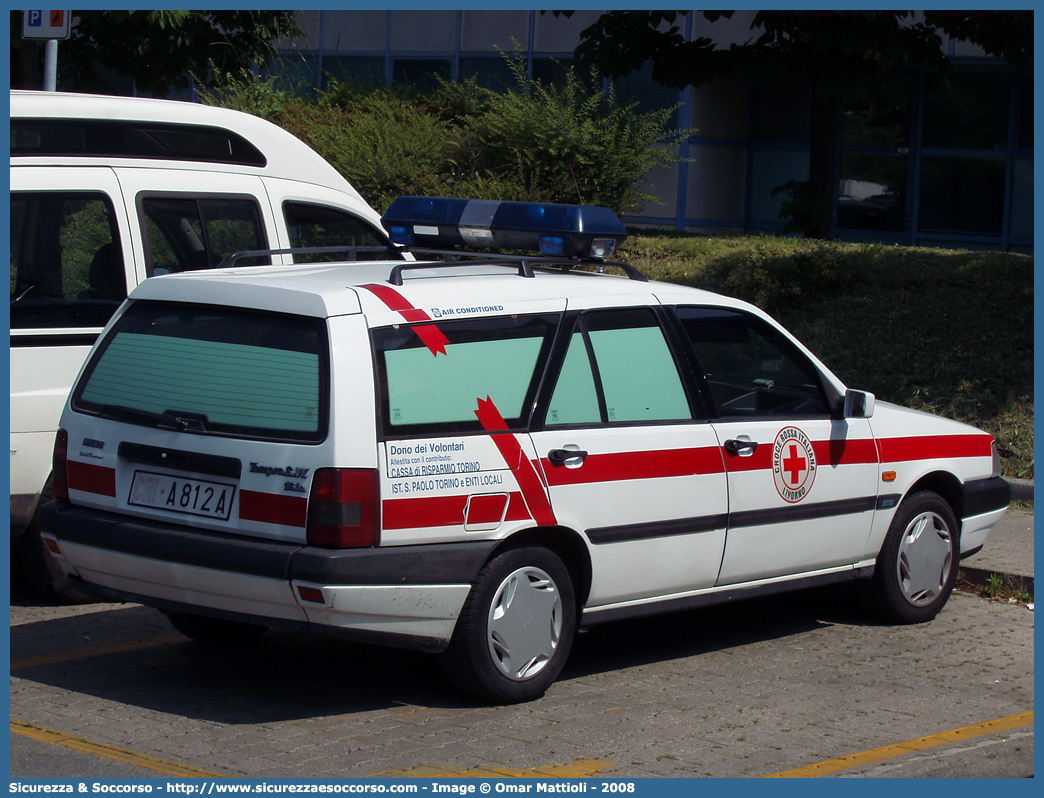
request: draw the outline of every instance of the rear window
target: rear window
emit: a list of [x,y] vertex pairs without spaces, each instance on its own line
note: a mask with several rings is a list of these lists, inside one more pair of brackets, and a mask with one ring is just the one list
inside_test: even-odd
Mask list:
[[327,426],[327,350],[325,326],[322,320],[203,306],[141,302],[130,308],[118,321],[91,360],[74,393],[73,406],[77,411],[154,427],[208,435],[222,435],[284,441],[317,442],[325,438]]
[[467,321],[386,328],[373,331],[386,436],[395,437],[412,434],[481,431],[498,414],[508,429],[525,429],[557,323],[558,317],[532,315],[476,319]]

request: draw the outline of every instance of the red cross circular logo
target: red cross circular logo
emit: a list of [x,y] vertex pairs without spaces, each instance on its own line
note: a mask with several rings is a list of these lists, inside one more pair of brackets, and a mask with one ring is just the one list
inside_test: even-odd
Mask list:
[[782,498],[789,503],[796,503],[802,501],[810,491],[814,481],[816,470],[816,458],[810,441],[803,432],[795,427],[786,427],[778,433],[773,448],[773,472],[776,489]]

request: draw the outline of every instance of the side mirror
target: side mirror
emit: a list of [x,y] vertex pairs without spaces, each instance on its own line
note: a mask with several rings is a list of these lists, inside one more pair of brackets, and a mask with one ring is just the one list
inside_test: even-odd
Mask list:
[[872,418],[875,406],[875,397],[872,393],[858,390],[846,389],[844,400],[844,405],[843,414],[844,418]]

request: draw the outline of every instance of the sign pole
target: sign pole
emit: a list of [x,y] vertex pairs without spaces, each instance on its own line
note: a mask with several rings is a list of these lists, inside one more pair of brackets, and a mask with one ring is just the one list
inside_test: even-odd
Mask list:
[[44,67],[43,90],[51,92],[56,91],[57,77],[57,63],[58,43],[58,39],[47,39],[45,42]]

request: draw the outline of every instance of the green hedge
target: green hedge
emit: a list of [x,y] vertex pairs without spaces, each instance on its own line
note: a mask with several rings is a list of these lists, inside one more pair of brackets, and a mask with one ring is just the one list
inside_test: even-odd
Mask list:
[[654,197],[641,188],[643,178],[655,168],[678,160],[678,143],[688,132],[668,129],[676,109],[642,112],[633,104],[621,104],[612,92],[603,93],[600,79],[587,80],[570,69],[562,86],[549,86],[527,78],[522,60],[508,57],[516,87],[506,91],[487,90],[473,80],[443,85],[424,96],[409,88],[397,91],[335,83],[316,99],[308,100],[280,87],[277,79],[250,75],[226,76],[220,89],[204,97],[204,102],[250,112],[276,123],[301,138],[338,169],[377,210],[383,210],[399,195],[416,194],[607,205],[619,214],[636,212]]

